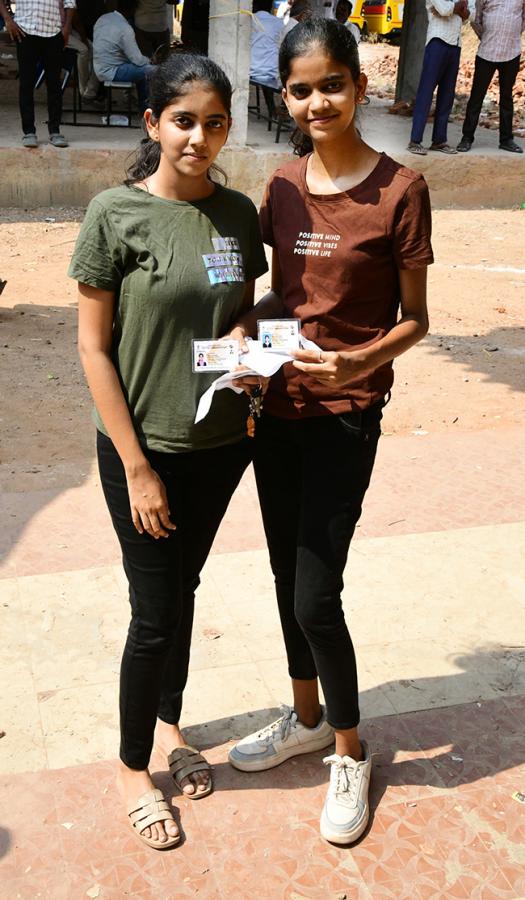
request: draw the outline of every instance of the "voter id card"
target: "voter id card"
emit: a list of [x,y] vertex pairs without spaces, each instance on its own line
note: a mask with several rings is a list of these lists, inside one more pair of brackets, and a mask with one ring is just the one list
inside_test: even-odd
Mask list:
[[216,372],[223,372],[228,371],[235,367],[238,363],[239,357],[239,344],[237,340],[192,340],[192,370],[197,373]]
[[298,350],[300,347],[300,321],[297,319],[266,319],[264,320],[258,320],[258,338],[261,348],[268,350],[277,350],[281,351]]

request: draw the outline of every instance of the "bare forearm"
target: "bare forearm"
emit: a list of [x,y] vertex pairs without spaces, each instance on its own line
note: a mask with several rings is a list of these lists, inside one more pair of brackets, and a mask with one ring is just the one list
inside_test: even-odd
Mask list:
[[360,351],[343,351],[340,355],[344,358],[356,358],[356,354],[360,356],[366,370],[374,370],[398,357],[407,351],[424,337],[428,330],[428,320],[424,317],[419,317],[407,315],[401,319],[387,335],[376,343]]
[[5,21],[12,18],[11,17],[3,0],[0,0],[0,14]]
[[107,431],[121,459],[127,474],[133,474],[145,466],[147,462],[136,435],[131,418],[114,365],[108,355],[101,350],[81,351],[80,355],[84,370],[95,405]]

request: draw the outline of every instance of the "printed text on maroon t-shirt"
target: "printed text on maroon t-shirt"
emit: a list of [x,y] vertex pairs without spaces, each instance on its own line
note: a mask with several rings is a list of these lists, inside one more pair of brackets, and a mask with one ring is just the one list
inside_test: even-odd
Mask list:
[[333,251],[337,249],[341,236],[337,234],[314,233],[300,232],[296,241],[293,254],[323,257],[330,257]]

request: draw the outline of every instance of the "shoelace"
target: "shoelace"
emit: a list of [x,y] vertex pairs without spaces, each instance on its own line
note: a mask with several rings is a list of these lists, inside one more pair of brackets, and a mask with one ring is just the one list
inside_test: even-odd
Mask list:
[[285,740],[289,733],[297,718],[294,710],[285,704],[280,704],[280,710],[283,715],[278,719],[257,733],[257,741],[262,744],[268,744],[273,738],[279,731],[281,740]]
[[331,766],[331,772],[330,777],[331,785],[338,800],[339,801],[351,806],[355,805],[357,792],[359,764],[354,761],[350,764],[345,762],[342,758],[336,754],[323,758],[323,764]]

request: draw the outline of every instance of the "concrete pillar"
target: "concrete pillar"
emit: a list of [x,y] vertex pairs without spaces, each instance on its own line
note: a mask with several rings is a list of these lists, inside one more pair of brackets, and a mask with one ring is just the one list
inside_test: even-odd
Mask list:
[[402,37],[400,51],[396,87],[395,100],[409,102],[415,99],[421,71],[428,23],[425,0],[406,0],[404,8]]
[[211,0],[210,7],[209,40],[208,56],[222,67],[230,79],[233,88],[232,109],[233,125],[229,140],[230,145],[244,146],[247,140],[249,87],[251,17],[240,10],[252,10],[252,0]]

